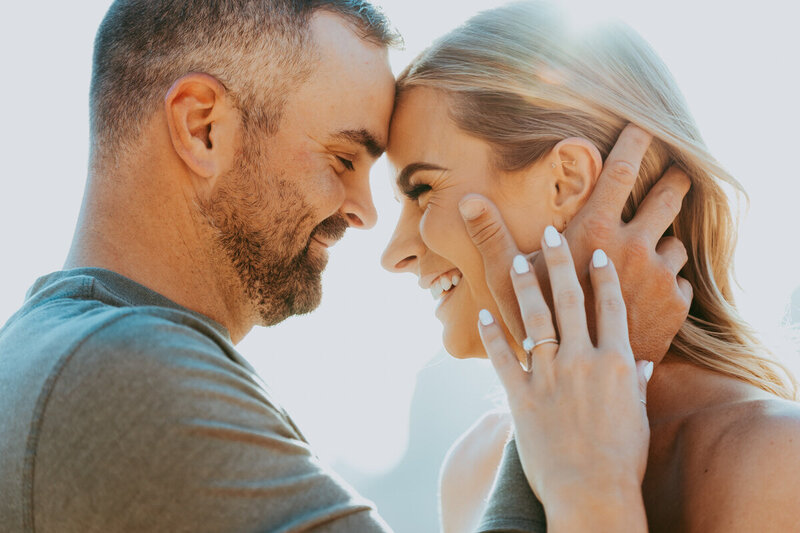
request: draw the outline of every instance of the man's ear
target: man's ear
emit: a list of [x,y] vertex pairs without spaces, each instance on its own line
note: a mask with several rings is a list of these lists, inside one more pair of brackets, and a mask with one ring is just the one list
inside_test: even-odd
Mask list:
[[239,114],[227,97],[225,87],[212,76],[201,73],[190,73],[177,80],[167,92],[164,103],[167,122],[172,143],[176,153],[183,161],[193,174],[202,179],[211,181],[231,168],[235,155],[239,129]]
[[563,140],[556,144],[546,158],[552,178],[551,201],[552,210],[566,220],[570,220],[587,201],[602,170],[602,157],[596,146],[590,141],[584,138],[572,137]]

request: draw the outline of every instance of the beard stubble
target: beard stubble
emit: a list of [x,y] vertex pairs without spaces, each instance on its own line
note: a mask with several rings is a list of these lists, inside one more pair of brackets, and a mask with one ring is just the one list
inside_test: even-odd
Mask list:
[[298,185],[285,175],[266,175],[256,140],[243,142],[243,152],[236,167],[222,177],[220,187],[207,199],[198,201],[200,213],[213,231],[215,247],[231,264],[250,303],[256,310],[263,326],[274,325],[293,315],[309,313],[318,307],[322,297],[321,274],[327,263],[327,252],[311,247],[311,237],[318,236],[331,240],[340,240],[349,225],[343,215],[336,213],[313,228],[314,210],[306,203]]

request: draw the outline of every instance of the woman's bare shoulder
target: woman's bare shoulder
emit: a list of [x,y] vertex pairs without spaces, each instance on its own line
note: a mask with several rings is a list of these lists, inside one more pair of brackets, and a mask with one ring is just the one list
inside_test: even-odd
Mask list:
[[492,410],[483,415],[455,441],[448,453],[448,458],[454,455],[461,456],[467,456],[474,459],[479,460],[496,456],[501,453],[511,431],[512,421],[509,412],[502,410]]
[[690,468],[685,474],[687,483],[692,489],[693,522],[703,531],[789,531],[800,522],[800,415],[800,403],[772,397],[738,402],[710,409],[693,417],[687,436],[695,435]]

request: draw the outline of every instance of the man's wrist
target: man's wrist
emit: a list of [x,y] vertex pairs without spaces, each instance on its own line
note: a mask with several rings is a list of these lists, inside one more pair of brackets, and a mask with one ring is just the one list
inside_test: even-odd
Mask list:
[[604,483],[584,483],[572,487],[564,486],[555,491],[543,502],[546,512],[548,531],[554,533],[581,532],[585,531],[638,533],[647,531],[647,521],[641,491],[640,483],[634,480],[621,479],[614,482],[608,481]]

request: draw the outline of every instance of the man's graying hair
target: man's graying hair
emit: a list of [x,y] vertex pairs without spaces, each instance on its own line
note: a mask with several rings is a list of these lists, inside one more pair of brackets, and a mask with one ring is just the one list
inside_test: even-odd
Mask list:
[[277,130],[287,94],[311,73],[314,55],[308,25],[311,15],[319,9],[342,15],[363,39],[382,46],[399,46],[403,41],[381,11],[364,0],[115,0],[103,20],[95,39],[90,99],[93,152],[102,157],[102,152],[119,150],[139,137],[142,123],[157,110],[170,86],[183,75],[193,72],[202,72],[213,76],[224,85],[248,124],[271,134]]

